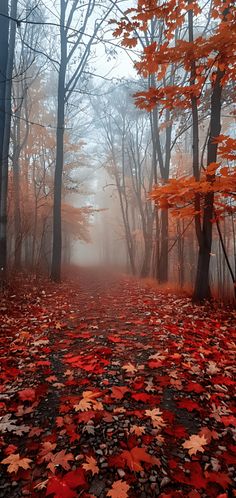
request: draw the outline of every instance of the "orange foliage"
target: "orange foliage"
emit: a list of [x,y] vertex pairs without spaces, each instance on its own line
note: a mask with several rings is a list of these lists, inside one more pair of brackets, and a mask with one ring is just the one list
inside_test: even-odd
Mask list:
[[[221,86],[236,80],[236,8],[234,2],[227,0],[213,0],[209,15],[216,20],[210,31],[205,29],[193,42],[186,39],[178,39],[177,28],[182,27],[187,23],[188,10],[192,11],[197,26],[201,10],[196,0],[170,0],[159,5],[155,0],[138,0],[136,8],[129,9],[119,23],[113,35],[117,36],[124,35],[123,44],[133,36],[136,41],[138,32],[147,31],[151,21],[158,21],[162,31],[162,36],[159,42],[155,41],[144,47],[141,59],[135,66],[139,74],[146,78],[151,74],[156,74],[156,83],[145,91],[135,93],[136,105],[140,108],[150,111],[158,105],[161,112],[165,109],[173,110],[191,108],[194,96],[199,106],[206,83],[214,87],[217,70],[221,69]],[[215,211],[217,218],[226,212],[235,212],[235,190],[236,172],[229,166],[220,165],[220,163],[211,163],[197,183],[193,177],[182,177],[178,179],[171,179],[167,183],[156,185],[150,195],[157,205],[163,209],[171,208],[173,215],[180,217],[201,214],[207,194],[215,193]],[[218,153],[224,160],[231,161],[236,160],[236,140],[227,136],[222,135],[214,138],[218,144]],[[188,76],[181,85],[174,78],[169,86],[170,74],[179,69]],[[200,212],[196,213],[194,205],[197,193],[200,197]],[[194,61],[194,79],[192,74],[193,68]]]
[[[216,194],[215,203],[217,218],[226,212],[236,212],[236,207],[235,203],[236,197],[235,187],[236,181],[236,170],[224,165],[221,169],[218,163],[211,163],[203,174],[201,179],[197,182],[194,177],[184,177],[177,179],[170,179],[168,183],[156,185],[150,194],[150,198],[161,208],[172,208],[172,214],[179,217],[192,216],[196,213],[194,206],[194,199],[198,193],[203,201],[206,194],[213,191]],[[211,181],[208,177],[212,177]]]
[[[43,188],[49,192],[47,195],[43,193],[36,193],[34,189],[34,184],[31,182],[26,185],[23,177],[21,180],[20,202],[21,212],[21,227],[22,237],[32,235],[40,238],[46,226],[51,230],[53,203],[53,190],[49,191],[49,187],[46,183]],[[65,202],[62,205],[62,225],[63,229],[70,233],[73,238],[82,240],[90,243],[89,224],[90,217],[96,210],[90,206],[80,207],[75,207]],[[9,198],[8,219],[9,227],[13,226],[14,218],[14,207],[13,198],[14,194],[11,175],[10,177],[9,186]]]
[[219,67],[224,74],[221,82],[224,86],[228,82],[235,80],[236,70],[236,9],[233,2],[218,0],[213,0],[210,15],[218,21],[214,30],[210,36],[208,31],[202,36],[198,36],[193,43],[183,39],[178,39],[173,41],[176,29],[184,24],[187,13],[191,9],[196,17],[201,13],[198,1],[194,0],[190,3],[186,0],[170,0],[158,6],[154,0],[143,0],[138,2],[137,7],[127,11],[114,32],[115,37],[123,35],[123,45],[132,46],[137,45],[137,32],[147,30],[149,21],[157,18],[163,25],[163,43],[154,42],[145,47],[140,61],[136,63],[136,69],[142,76],[147,77],[151,74],[156,74],[157,82],[165,76],[169,65],[173,64],[191,73],[191,64],[194,59],[196,67],[195,81],[192,85],[189,77],[183,86],[173,85],[156,88],[150,88],[146,91],[138,92],[136,96],[136,105],[149,111],[155,107],[158,102],[168,109],[191,107],[191,96],[201,97],[203,88],[207,81],[212,81],[212,75]]

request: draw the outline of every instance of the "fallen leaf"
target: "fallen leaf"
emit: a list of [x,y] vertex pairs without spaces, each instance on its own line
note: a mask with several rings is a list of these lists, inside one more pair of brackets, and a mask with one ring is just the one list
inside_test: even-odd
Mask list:
[[99,468],[98,468],[96,459],[95,459],[91,456],[92,457],[86,456],[86,462],[88,463],[85,463],[81,466],[87,471],[91,471],[93,475],[99,473]]
[[128,393],[129,389],[127,387],[123,386],[112,386],[112,392],[111,397],[119,400],[123,399],[124,396],[127,391]]
[[80,468],[66,474],[63,476],[60,475],[49,477],[47,489],[46,496],[53,494],[58,498],[75,498],[79,495],[74,491],[77,487],[85,487],[87,483],[86,484],[85,474],[82,468]]
[[87,411],[91,409],[98,410],[103,410],[103,406],[102,403],[97,401],[96,398],[97,398],[102,394],[98,391],[94,391],[96,392],[90,391],[84,391],[82,394],[82,398],[78,404],[74,405],[75,411]]
[[127,498],[128,496],[128,494],[127,494],[130,488],[130,487],[126,482],[122,480],[117,480],[119,481],[114,482],[111,489],[108,491],[107,496],[109,496],[112,498]]
[[5,433],[6,431],[11,432],[12,432],[18,429],[18,427],[16,424],[17,420],[11,419],[11,414],[8,414],[0,418],[0,432]]
[[198,451],[200,452],[204,452],[205,450],[204,446],[207,444],[207,440],[205,436],[193,435],[191,436],[190,436],[189,440],[185,441],[182,445],[185,449],[188,449],[189,455],[195,455]]
[[18,395],[21,400],[24,401],[34,401],[36,396],[36,394],[35,389],[30,388],[26,388],[26,389],[19,391],[18,390]]
[[160,460],[153,456],[147,453],[145,448],[133,447],[130,451],[126,450],[121,453],[120,456],[126,463],[130,470],[136,472],[141,472],[143,469],[141,462],[145,462],[150,464],[153,465],[160,465]]
[[130,433],[134,433],[137,436],[139,436],[145,433],[145,428],[140,426],[134,425],[132,425],[130,429]]
[[31,459],[22,457],[21,459],[20,454],[12,454],[0,462],[3,464],[8,465],[7,470],[10,473],[14,472],[17,473],[18,469],[21,468],[26,469],[30,468],[30,465],[29,465],[32,461]]
[[228,488],[231,483],[232,485],[232,481],[230,477],[226,473],[214,472],[205,472],[205,475],[208,481],[219,484],[223,489],[224,489]]
[[123,365],[122,368],[123,370],[127,370],[125,371],[129,373],[133,373],[137,372],[137,368],[133,365],[130,363]]
[[44,461],[48,462],[51,460],[52,454],[52,453],[56,447],[56,443],[52,443],[48,441],[47,441],[43,443],[42,442],[39,452],[39,458],[38,462],[41,463]]
[[162,415],[162,412],[157,408],[155,409],[151,410],[146,410],[145,413],[146,416],[151,418],[153,427],[159,429],[165,426],[166,424],[161,415]]
[[74,457],[72,453],[67,453],[66,455],[66,450],[60,450],[62,451],[55,453],[57,454],[51,454],[50,457],[50,461],[48,465],[46,466],[53,472],[51,473],[55,473],[56,467],[59,465],[65,469],[65,470],[69,470],[70,468],[70,464],[67,462],[75,460],[74,459]]

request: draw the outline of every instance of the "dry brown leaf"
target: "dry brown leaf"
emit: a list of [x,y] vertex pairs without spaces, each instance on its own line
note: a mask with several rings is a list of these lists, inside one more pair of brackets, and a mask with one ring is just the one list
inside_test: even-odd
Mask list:
[[206,439],[208,445],[211,441],[211,439],[219,439],[219,436],[216,431],[212,430],[214,431],[209,430],[207,427],[203,427],[200,431],[199,434],[200,436],[204,436]]
[[104,409],[103,404],[100,402],[95,400],[93,401],[92,402],[92,406],[93,410],[98,411],[100,411]]
[[45,480],[40,482],[36,485],[34,487],[35,490],[42,490],[46,488],[47,487],[48,479]]

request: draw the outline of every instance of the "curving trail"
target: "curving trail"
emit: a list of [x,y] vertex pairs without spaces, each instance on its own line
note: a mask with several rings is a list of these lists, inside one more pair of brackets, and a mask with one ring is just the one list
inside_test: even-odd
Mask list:
[[161,292],[140,281],[102,269],[74,270],[73,278],[57,286],[44,280],[17,283],[1,301],[1,356],[2,360],[0,405],[1,463],[0,497],[19,497],[24,496],[69,498],[78,497],[151,497],[172,498],[185,496],[190,498],[235,496],[236,484],[234,470],[236,461],[235,430],[236,419],[233,398],[235,391],[235,316],[232,310],[220,308],[215,305],[198,307],[192,305],[189,298]]

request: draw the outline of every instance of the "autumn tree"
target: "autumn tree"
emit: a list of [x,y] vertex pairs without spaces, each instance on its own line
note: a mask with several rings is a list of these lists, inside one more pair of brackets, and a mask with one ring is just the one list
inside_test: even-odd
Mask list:
[[[11,0],[11,9],[8,13],[9,17],[5,15],[5,23],[10,22],[10,27],[5,95],[5,125],[3,151],[1,193],[1,261],[1,266],[6,277],[7,262],[9,258],[7,247],[8,232],[7,228],[8,206],[8,180],[9,172],[12,167],[14,190],[15,194],[12,199],[14,207],[14,220],[15,224],[14,243],[15,264],[17,268],[21,265],[21,225],[20,214],[21,210],[20,205],[20,153],[26,141],[28,130],[27,92],[33,79],[32,71],[29,71],[35,59],[35,55],[32,51],[37,43],[37,34],[41,30],[36,24],[34,32],[35,37],[32,37],[32,29],[31,25],[25,22],[22,27],[17,20],[18,13],[17,10],[18,4],[17,0]],[[31,23],[33,11],[34,21],[35,23],[38,10],[33,2],[21,2],[21,15],[26,8],[26,17]],[[26,135],[22,139],[22,127]],[[37,70],[33,77],[37,77]]]
[[[217,137],[220,133],[221,123],[222,89],[231,84],[235,77],[235,6],[229,2],[215,1],[209,8],[207,18],[215,19],[209,30],[203,29],[201,33],[193,32],[193,18],[200,19],[202,14],[198,2],[181,1],[179,2],[169,1],[168,4],[159,5],[142,2],[137,8],[129,10],[126,17],[120,23],[119,30],[124,34],[124,43],[133,39],[133,31],[139,29],[144,32],[150,19],[155,18],[164,20],[164,31],[163,42],[159,44],[155,41],[144,50],[141,60],[136,66],[141,74],[154,74],[159,80],[159,75],[166,74],[173,63],[177,64],[186,73],[186,77],[181,84],[176,84],[153,86],[147,91],[136,93],[136,104],[149,111],[159,105],[161,111],[179,109],[184,112],[188,109],[192,109],[193,137],[193,166],[196,183],[200,175],[199,163],[198,118],[198,110],[201,106],[204,99],[208,98],[210,119],[206,166],[211,169],[217,161]],[[207,186],[206,191],[201,193],[201,198],[196,192],[194,214],[196,222],[196,230],[199,248],[196,282],[194,294],[194,300],[210,298],[209,274],[212,238],[212,224],[214,213],[214,194],[211,187],[214,177],[212,172],[206,176]],[[176,29],[184,27],[187,22],[188,40],[176,38]],[[168,208],[168,199],[164,202]],[[154,189],[153,198],[156,198]]]
[[6,124],[7,112],[10,108],[6,109],[7,77],[10,73],[10,65],[9,70],[7,69],[9,52],[8,47],[9,27],[8,8],[8,0],[3,0],[0,5],[0,46],[2,47],[0,51],[0,256],[0,267],[1,275],[0,280],[4,282],[6,267],[6,255],[4,230],[6,215],[5,204],[6,184],[3,191],[3,177],[5,181],[5,170],[4,165],[6,162],[4,147],[4,137],[6,129]]
[[0,42],[2,48],[0,54],[0,104],[1,108],[0,117],[0,161],[2,165],[3,149],[4,134],[5,124],[5,97],[6,89],[7,73],[8,51],[9,22],[8,11],[8,0],[2,0],[0,7]]
[[[53,228],[53,241],[52,256],[51,279],[55,281],[60,281],[61,275],[61,256],[62,246],[61,223],[61,204],[62,178],[64,159],[64,135],[66,123],[65,109],[67,104],[78,86],[89,58],[93,44],[97,41],[97,35],[103,24],[113,8],[113,4],[107,6],[103,9],[100,5],[96,4],[94,0],[90,0],[82,10],[79,0],[75,0],[72,5],[68,0],[60,0],[60,51],[58,69],[57,129],[56,134],[56,155],[54,187]],[[80,30],[75,28],[78,18],[80,19]],[[90,34],[86,36],[85,31],[90,28]],[[101,12],[96,11],[99,6]]]
[[147,195],[153,183],[153,176],[150,123],[147,115],[142,112],[134,106],[132,96],[132,89],[138,85],[135,80],[126,80],[115,89],[108,86],[108,95],[96,99],[94,105],[96,116],[101,126],[104,157],[104,166],[110,177],[110,181],[104,188],[115,187],[119,201],[124,230],[124,235],[129,263],[129,269],[133,274],[137,273],[144,277],[149,275],[151,265],[153,245],[153,233],[154,213],[153,206],[147,200]]

